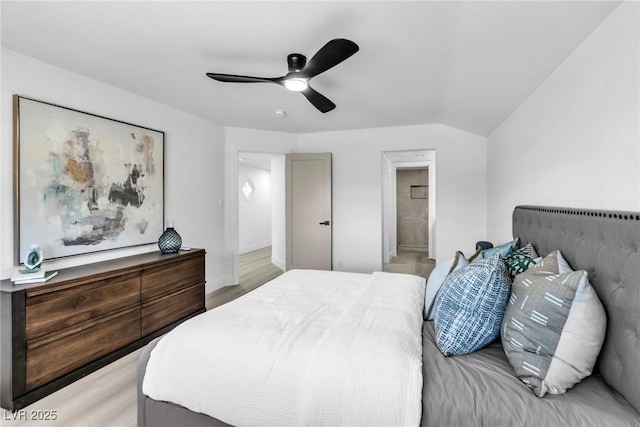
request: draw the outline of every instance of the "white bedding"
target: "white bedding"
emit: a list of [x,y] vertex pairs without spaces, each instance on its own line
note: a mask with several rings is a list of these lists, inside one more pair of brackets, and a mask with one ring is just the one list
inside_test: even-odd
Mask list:
[[241,298],[187,321],[162,338],[151,353],[143,383],[143,393],[156,400],[172,402],[236,426],[419,426],[422,408],[422,350],[421,335],[425,280],[416,276],[376,272],[371,275],[320,271],[292,270]]

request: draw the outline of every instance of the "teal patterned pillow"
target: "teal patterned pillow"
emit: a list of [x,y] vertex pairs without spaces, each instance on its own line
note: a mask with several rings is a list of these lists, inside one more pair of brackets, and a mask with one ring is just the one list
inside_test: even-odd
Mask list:
[[498,253],[488,258],[473,263],[449,274],[438,293],[433,306],[434,326],[436,334],[436,342],[441,352],[446,356],[467,354],[475,351],[491,343],[499,336],[500,328],[510,291],[511,281],[505,265]]
[[508,254],[504,259],[505,264],[512,278],[528,269],[536,264],[535,258],[539,257],[531,243],[529,243],[523,247]]

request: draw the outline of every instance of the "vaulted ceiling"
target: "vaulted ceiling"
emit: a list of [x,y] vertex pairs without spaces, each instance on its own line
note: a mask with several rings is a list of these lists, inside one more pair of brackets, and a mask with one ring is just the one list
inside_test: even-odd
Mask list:
[[[2,46],[71,71],[224,125],[239,127],[299,133],[431,123],[441,123],[487,137],[618,5],[619,1],[420,1],[260,2],[179,1],[103,2],[55,1],[1,1]],[[311,86],[337,104],[337,109],[323,115],[301,95],[274,84],[217,83],[204,75],[210,72],[276,77],[287,73],[286,55],[296,52],[310,57],[332,38],[347,38],[359,44],[359,52],[334,68],[312,79]],[[285,117],[275,116],[275,110],[285,110]]]

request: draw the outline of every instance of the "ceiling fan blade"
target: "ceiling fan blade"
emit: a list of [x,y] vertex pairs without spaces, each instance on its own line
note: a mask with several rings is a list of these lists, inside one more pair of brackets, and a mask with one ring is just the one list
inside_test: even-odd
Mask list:
[[333,39],[323,46],[306,64],[300,72],[302,77],[310,78],[324,72],[337,65],[357,52],[359,48],[357,44],[347,39]]
[[226,74],[214,73],[206,73],[206,75],[212,79],[222,82],[243,83],[279,83],[277,82],[283,78],[267,78],[248,76]]
[[323,95],[308,86],[307,89],[300,92],[320,111],[323,113],[326,113],[334,109],[336,106],[335,104]]

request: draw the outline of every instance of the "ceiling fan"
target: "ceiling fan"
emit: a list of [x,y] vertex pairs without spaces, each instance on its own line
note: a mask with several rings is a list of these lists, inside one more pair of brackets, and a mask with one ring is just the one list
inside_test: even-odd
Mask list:
[[283,86],[290,90],[302,93],[317,109],[323,113],[333,110],[336,106],[333,102],[309,86],[309,80],[337,65],[357,52],[359,48],[357,44],[349,40],[337,38],[328,42],[307,62],[306,57],[298,52],[287,55],[288,72],[285,76],[272,78],[213,73],[205,73],[209,77],[220,82],[245,83],[275,83]]

